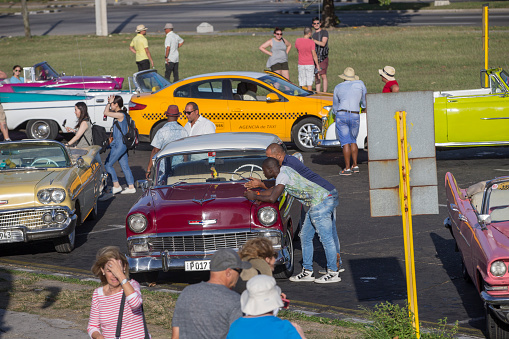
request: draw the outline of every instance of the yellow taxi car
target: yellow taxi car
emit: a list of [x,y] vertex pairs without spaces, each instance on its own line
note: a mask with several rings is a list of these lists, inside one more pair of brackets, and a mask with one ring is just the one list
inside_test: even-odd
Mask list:
[[[332,94],[311,92],[303,89],[274,73],[240,72],[217,72],[190,77],[172,84],[168,83],[162,86],[160,81],[155,81],[153,74],[145,80],[141,73],[136,80],[137,83],[153,89],[152,93],[133,94],[129,105],[130,115],[135,121],[140,135],[148,137],[152,140],[156,133],[166,122],[165,112],[169,104],[176,104],[182,112],[189,101],[197,103],[201,115],[215,123],[217,133],[228,132],[262,132],[275,134],[285,142],[292,142],[302,151],[313,151],[313,132],[320,131],[322,123],[322,117],[326,117],[332,105]],[[178,120],[183,125],[188,121],[183,113]]]

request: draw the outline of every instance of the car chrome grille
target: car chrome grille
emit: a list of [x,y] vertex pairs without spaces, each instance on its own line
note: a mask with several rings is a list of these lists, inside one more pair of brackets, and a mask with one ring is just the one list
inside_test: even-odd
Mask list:
[[[54,227],[54,223],[47,223],[43,222],[42,217],[44,213],[51,212],[51,209],[28,209],[24,210],[10,212],[6,212],[0,213],[0,229],[7,229],[22,226],[26,227],[32,230],[43,229],[47,228]],[[55,213],[64,213],[67,217],[68,215],[67,211],[64,209],[54,209]]]
[[215,251],[221,248],[239,248],[249,240],[257,237],[257,233],[245,232],[241,232],[237,233],[217,234],[192,235],[165,237],[152,238],[149,241],[150,252],[162,252],[166,250],[170,252],[201,252],[205,253]]

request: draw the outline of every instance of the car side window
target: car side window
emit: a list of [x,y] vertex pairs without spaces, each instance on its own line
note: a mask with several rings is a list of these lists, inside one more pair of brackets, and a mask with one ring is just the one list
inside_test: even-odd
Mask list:
[[265,102],[267,94],[272,93],[277,93],[262,85],[258,83],[250,81],[243,79],[232,79],[231,84],[232,92],[234,100],[255,101],[261,101]]
[[218,79],[216,80],[212,80],[202,81],[182,86],[176,89],[174,93],[174,97],[183,97],[199,99],[225,99],[223,95],[223,79]]

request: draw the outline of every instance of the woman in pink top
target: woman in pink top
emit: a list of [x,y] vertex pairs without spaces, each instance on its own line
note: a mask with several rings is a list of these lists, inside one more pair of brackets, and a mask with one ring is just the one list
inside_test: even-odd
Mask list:
[[121,339],[138,339],[145,338],[145,331],[142,306],[142,298],[138,282],[127,278],[129,267],[125,256],[120,253],[118,247],[113,246],[109,246],[99,250],[92,271],[101,280],[102,286],[94,290],[88,326],[87,331],[91,338],[96,339],[104,339],[115,338],[115,334],[119,315],[121,300],[124,292],[126,296],[120,335]]

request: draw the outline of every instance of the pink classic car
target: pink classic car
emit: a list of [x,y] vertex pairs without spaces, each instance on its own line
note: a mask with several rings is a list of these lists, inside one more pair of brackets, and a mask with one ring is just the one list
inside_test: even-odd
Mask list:
[[457,249],[461,253],[463,277],[472,281],[485,304],[486,318],[486,331],[488,338],[509,338],[509,274],[508,270],[509,260],[509,177],[502,177],[473,185],[466,189],[461,189],[457,184],[452,174],[447,172],[445,179],[445,185],[448,203],[449,217],[445,219],[444,224],[451,232],[456,242]]
[[268,145],[275,142],[284,145],[276,135],[263,133],[220,133],[185,138],[169,143],[154,158],[152,180],[137,182],[146,190],[131,209],[126,218],[127,254],[131,273],[137,273],[141,280],[156,279],[158,272],[178,269],[188,271],[209,271],[211,254],[221,248],[231,248],[237,250],[248,240],[258,237],[265,237],[271,241],[278,254],[276,261],[275,277],[284,278],[290,277],[294,269],[294,258],[293,239],[299,225],[302,206],[292,197],[283,194],[278,202],[257,204],[244,197],[244,185],[249,177],[256,177],[265,180],[261,165],[266,158],[265,150]]
[[122,89],[124,78],[120,77],[113,77],[109,75],[99,76],[66,76],[55,71],[48,63],[44,61],[31,67],[23,67],[25,83],[10,83],[8,78],[0,83],[0,92],[19,92],[36,89],[39,87],[43,87],[63,89],[86,89],[109,90],[118,90]]

